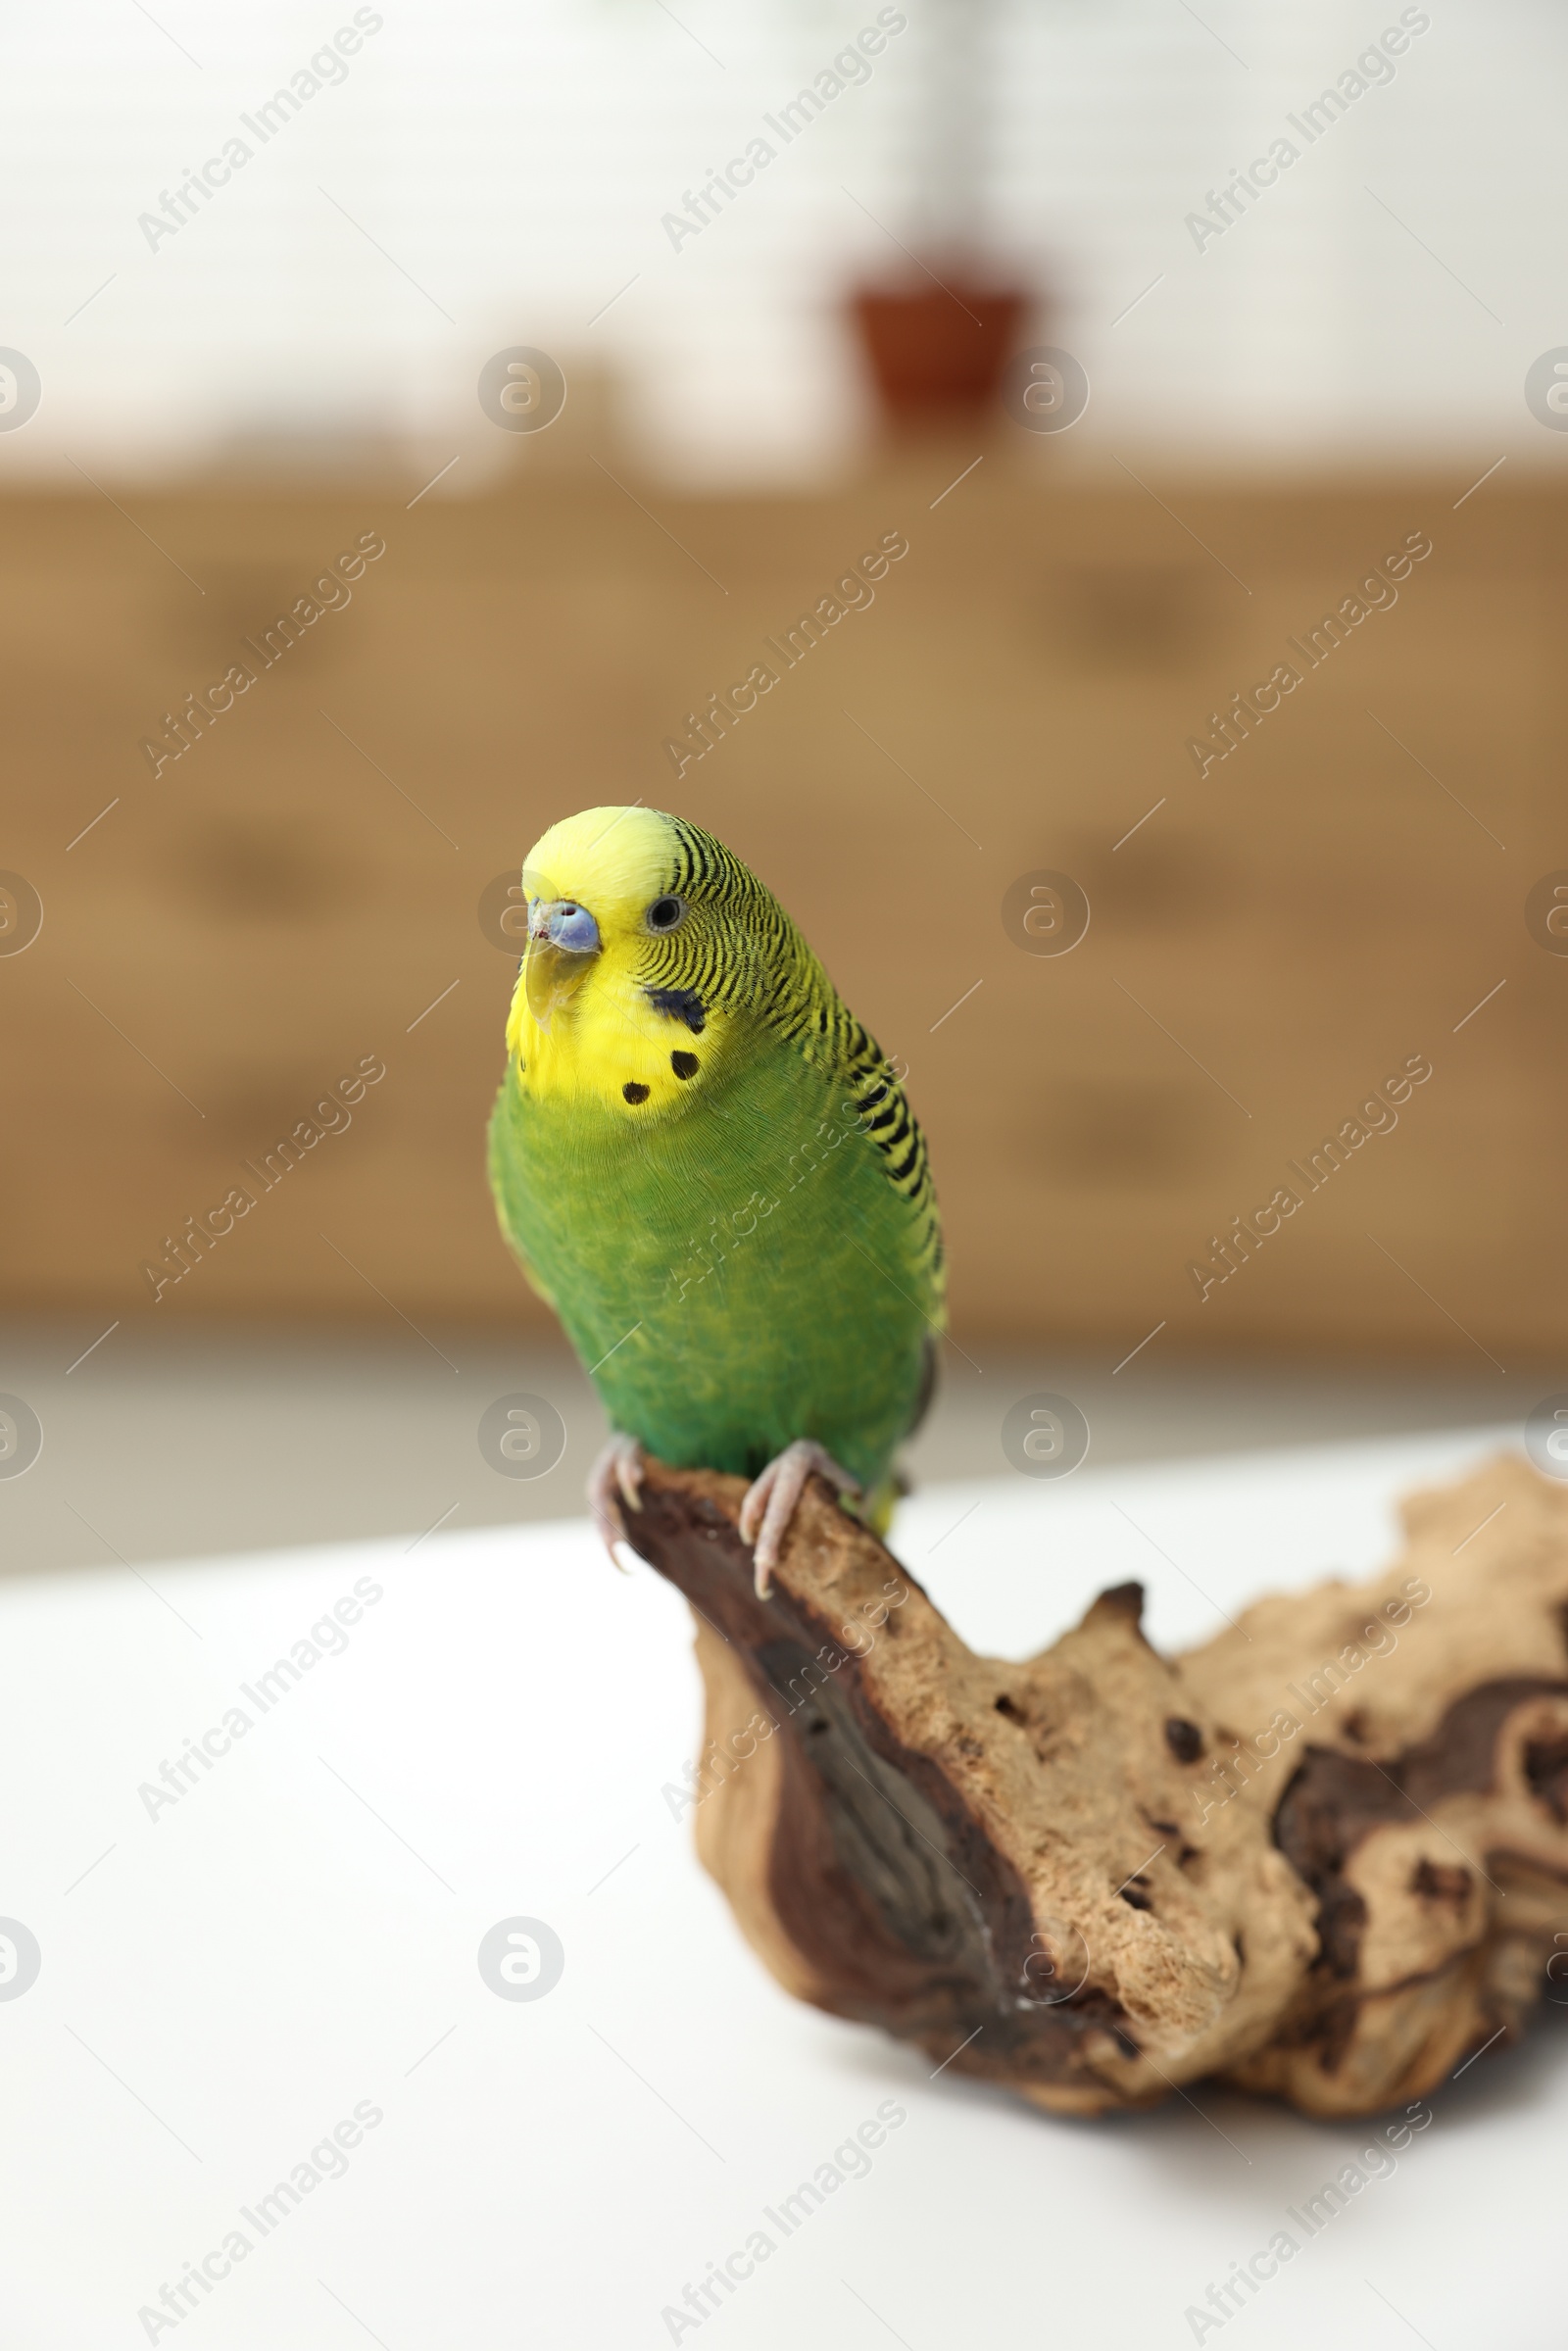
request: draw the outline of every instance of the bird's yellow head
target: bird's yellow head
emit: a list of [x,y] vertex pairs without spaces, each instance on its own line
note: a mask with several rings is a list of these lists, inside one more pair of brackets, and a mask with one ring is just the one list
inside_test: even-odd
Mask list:
[[756,878],[715,838],[675,817],[640,807],[592,808],[552,826],[528,854],[522,875],[528,912],[527,942],[508,1026],[508,1044],[524,1093],[595,1098],[632,1122],[678,1110],[721,1064],[733,1028],[787,919]]

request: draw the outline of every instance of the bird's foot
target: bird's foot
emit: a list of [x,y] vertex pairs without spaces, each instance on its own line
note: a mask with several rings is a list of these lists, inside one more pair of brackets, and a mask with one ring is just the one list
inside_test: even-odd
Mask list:
[[808,1477],[814,1472],[822,1474],[844,1495],[859,1495],[859,1483],[840,1466],[818,1442],[799,1439],[773,1459],[751,1485],[742,1505],[738,1529],[744,1542],[753,1543],[756,1589],[759,1598],[766,1599],[771,1590],[771,1574],[781,1555],[782,1546]]
[[639,1442],[619,1432],[612,1437],[593,1462],[588,1479],[587,1492],[591,1513],[613,1563],[627,1573],[617,1555],[616,1544],[626,1540],[624,1508],[640,1509],[645,1458]]

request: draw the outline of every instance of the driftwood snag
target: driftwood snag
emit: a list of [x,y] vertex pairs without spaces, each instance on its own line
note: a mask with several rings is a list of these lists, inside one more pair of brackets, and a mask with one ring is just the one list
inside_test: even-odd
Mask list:
[[789,1991],[1058,2111],[1085,2114],[1151,2103],[1178,2084],[1214,2075],[1326,2117],[1358,2115],[1423,2095],[1494,2036],[1512,2037],[1542,1989],[1568,1998],[1568,1493],[1502,1457],[1461,1485],[1405,1503],[1406,1554],[1381,1577],[1262,1599],[1216,1641],[1166,1660],[1142,1636],[1139,1585],[1104,1592],[1075,1630],[1023,1664],[971,1653],[898,1561],[813,1480],[764,1603],[736,1527],[743,1481],[651,1464],[632,1543],[693,1605],[708,1703],[706,1760],[689,1792],[701,1854],[758,1953]]

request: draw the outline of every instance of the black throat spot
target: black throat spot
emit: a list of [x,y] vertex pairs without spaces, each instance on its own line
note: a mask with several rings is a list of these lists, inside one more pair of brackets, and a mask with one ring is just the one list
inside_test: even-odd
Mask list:
[[694,990],[658,988],[645,989],[648,1000],[660,1013],[683,1022],[693,1034],[702,1034],[706,1024],[706,1007],[700,996]]

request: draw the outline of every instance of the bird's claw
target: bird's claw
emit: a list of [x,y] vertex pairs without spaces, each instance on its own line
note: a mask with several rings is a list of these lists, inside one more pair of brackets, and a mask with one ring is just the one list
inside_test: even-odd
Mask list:
[[816,1441],[798,1440],[767,1464],[748,1490],[741,1508],[739,1527],[742,1540],[754,1545],[755,1588],[760,1600],[769,1597],[771,1578],[808,1479],[814,1472],[822,1475],[844,1495],[858,1495],[861,1487]]
[[612,1560],[623,1573],[629,1572],[617,1554],[616,1544],[627,1540],[623,1508],[640,1509],[644,1470],[642,1447],[634,1438],[616,1433],[595,1459],[589,1474],[587,1491],[590,1509]]

